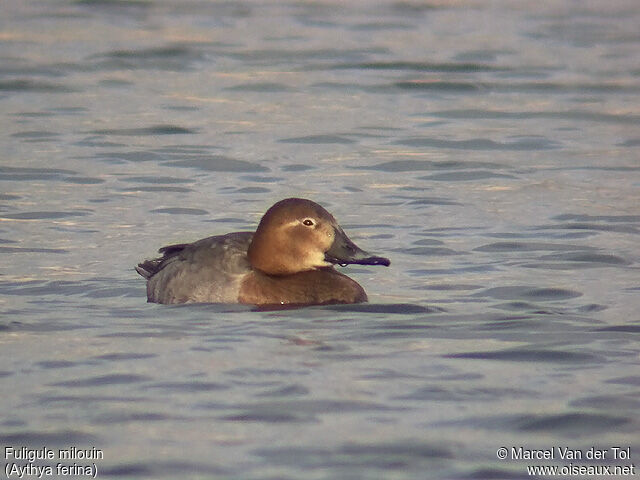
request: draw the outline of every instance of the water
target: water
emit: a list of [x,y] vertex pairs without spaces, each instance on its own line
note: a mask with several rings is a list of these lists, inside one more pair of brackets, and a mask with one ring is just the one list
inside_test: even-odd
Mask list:
[[[340,479],[526,478],[528,464],[568,466],[566,458],[536,462],[495,456],[499,447],[607,449],[605,460],[574,460],[573,465],[631,465],[640,455],[639,257],[640,11],[635,2],[355,2],[350,4],[297,2],[7,1],[0,20],[0,315],[0,442],[4,447],[101,449],[105,458],[75,464],[96,463],[98,478]],[[132,267],[164,245],[254,227],[267,206],[290,195],[311,198],[331,211],[359,246],[391,258],[392,267],[347,267],[344,271],[366,287],[370,304],[264,312],[228,305],[164,306],[146,304],[144,283]],[[614,459],[612,447],[630,447],[631,459]],[[35,465],[55,467],[57,460],[37,460]]]

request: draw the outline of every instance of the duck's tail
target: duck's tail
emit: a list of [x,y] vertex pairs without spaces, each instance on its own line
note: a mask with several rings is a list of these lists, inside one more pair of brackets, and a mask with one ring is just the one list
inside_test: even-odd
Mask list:
[[136,272],[146,279],[148,280],[160,270],[162,269],[166,261],[180,253],[189,244],[179,244],[175,245],[171,245],[160,248],[158,252],[164,255],[161,257],[150,260],[146,260],[135,267]]
[[148,260],[139,264],[135,268],[136,272],[146,279],[148,280],[150,278],[158,271],[158,266],[156,263],[158,259],[154,260]]

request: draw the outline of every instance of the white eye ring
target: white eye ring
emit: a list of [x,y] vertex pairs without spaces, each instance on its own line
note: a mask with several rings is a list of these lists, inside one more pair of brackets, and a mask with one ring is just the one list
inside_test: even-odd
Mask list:
[[312,219],[308,218],[307,218],[302,221],[302,224],[308,227],[311,227],[315,225],[315,223]]

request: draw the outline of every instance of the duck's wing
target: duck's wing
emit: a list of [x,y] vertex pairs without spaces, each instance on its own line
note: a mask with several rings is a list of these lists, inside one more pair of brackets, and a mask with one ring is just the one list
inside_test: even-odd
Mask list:
[[253,234],[249,232],[236,232],[225,235],[209,237],[190,244],[181,244],[166,246],[159,250],[163,257],[144,261],[137,266],[136,271],[148,280],[147,291],[149,301],[160,303],[211,302],[237,302],[237,284],[250,269],[247,252]]
[[192,243],[174,244],[162,247],[158,251],[163,256],[152,259],[146,260],[138,264],[135,268],[136,272],[145,278],[149,279],[170,264],[176,261],[184,261],[196,257],[201,257],[203,253],[216,253],[220,254],[218,248],[222,248],[228,256],[228,250],[233,250],[232,245],[239,254],[245,252],[252,237],[252,233],[248,232],[236,232],[230,234],[208,237]]

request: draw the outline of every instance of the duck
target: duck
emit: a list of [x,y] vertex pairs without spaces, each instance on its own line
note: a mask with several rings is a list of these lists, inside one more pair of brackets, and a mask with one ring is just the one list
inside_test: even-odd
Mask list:
[[318,203],[302,198],[288,198],[277,202],[266,211],[254,232],[243,231],[207,237],[192,243],[168,245],[159,249],[160,257],[139,263],[134,269],[147,281],[147,301],[160,304],[213,303],[246,304],[260,307],[279,306],[300,306],[334,304],[350,304],[368,302],[368,297],[363,287],[354,280],[336,270],[335,265],[345,266],[350,264],[390,266],[389,258],[371,255],[352,242],[332,215]]

